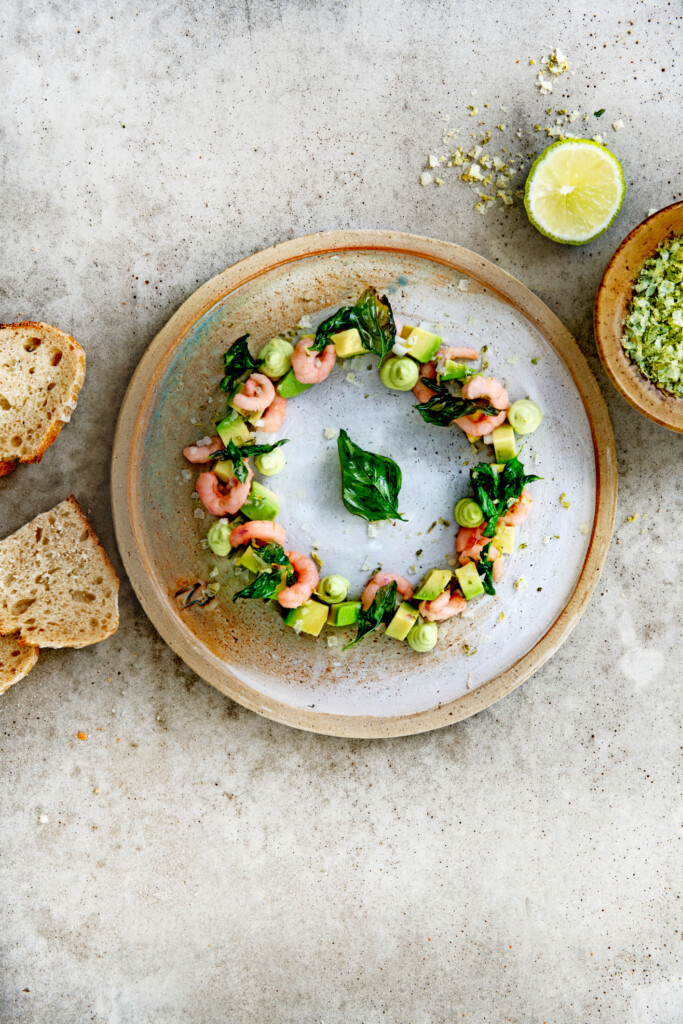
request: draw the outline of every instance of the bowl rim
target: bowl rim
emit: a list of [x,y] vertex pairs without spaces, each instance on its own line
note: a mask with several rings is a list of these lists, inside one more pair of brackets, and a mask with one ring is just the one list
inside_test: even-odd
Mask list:
[[[651,382],[628,356],[621,345],[622,329],[617,329],[615,322],[615,295],[621,294],[625,312],[637,276],[645,262],[668,235],[677,233],[670,222],[680,216],[680,234],[683,234],[683,199],[654,212],[632,229],[613,253],[604,271],[596,293],[593,314],[594,333],[598,352],[603,366],[613,385],[626,401],[642,415],[661,426],[676,433],[683,433],[683,399],[664,393]],[[643,234],[660,224],[669,225],[660,232],[654,232],[657,238],[645,253],[638,253],[639,243]],[[619,283],[619,278],[626,274],[628,281],[628,298],[624,300],[625,290]],[[627,265],[628,258],[633,258],[633,268]]]
[[[584,613],[598,581],[610,544],[616,512],[617,468],[614,438],[606,404],[586,359],[571,334],[545,304],[514,277],[481,256],[456,244],[401,232],[353,229],[318,233],[282,242],[241,260],[206,282],[182,304],[151,342],[136,367],[123,400],[115,431],[111,472],[112,507],[115,531],[122,560],[142,607],[164,640],[198,675],[242,705],[280,723],[323,734],[359,738],[380,738],[416,734],[454,723],[488,707],[521,684],[556,652]],[[190,329],[203,314],[230,292],[285,264],[343,251],[382,251],[424,258],[473,279],[521,312],[549,342],[568,368],[583,404],[591,430],[596,476],[596,506],[588,549],[576,585],[565,606],[537,643],[512,665],[471,692],[445,703],[414,713],[390,716],[329,714],[296,707],[264,695],[243,683],[205,650],[182,621],[157,578],[146,552],[140,514],[136,466],[141,447],[146,409],[167,366]]]

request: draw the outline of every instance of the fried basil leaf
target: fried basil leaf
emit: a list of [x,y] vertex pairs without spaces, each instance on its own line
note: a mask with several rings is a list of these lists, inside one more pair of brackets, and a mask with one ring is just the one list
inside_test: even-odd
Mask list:
[[504,515],[519,498],[526,484],[542,478],[535,475],[526,475],[517,455],[505,464],[505,469],[498,475],[489,463],[480,463],[470,470],[470,481],[476,500],[482,508],[487,522],[483,532],[484,536],[490,538],[495,535],[499,517]]
[[344,650],[356,644],[365,636],[376,628],[387,614],[394,611],[397,592],[397,584],[395,580],[379,588],[370,606],[365,610],[360,610],[356,637],[344,646]]
[[363,346],[369,351],[375,352],[379,357],[382,364],[395,343],[396,331],[392,310],[388,298],[384,296],[380,298],[375,288],[369,287],[364,291],[355,305],[342,307],[334,314],[318,326],[315,341],[311,348],[316,351],[320,351],[330,344],[330,335],[353,328],[358,330]]
[[251,355],[247,340],[250,334],[245,334],[234,341],[230,348],[224,353],[224,368],[225,374],[220,383],[220,388],[224,391],[233,391],[238,381],[247,374],[257,370],[260,365],[260,361],[254,359]]
[[363,450],[352,441],[345,430],[341,429],[338,438],[338,450],[341,469],[342,497],[345,506],[349,512],[372,522],[390,519],[404,519],[398,510],[398,498],[402,481],[401,469],[392,459]]
[[231,438],[225,447],[213,453],[208,457],[212,460],[232,460],[235,475],[239,482],[246,482],[248,475],[248,469],[243,460],[252,456],[269,453],[278,447],[288,442],[288,439],[282,439],[270,444],[249,444],[238,447]]
[[463,416],[471,415],[476,412],[482,412],[488,415],[497,415],[500,410],[477,401],[470,401],[454,395],[445,385],[432,378],[421,378],[422,383],[437,393],[427,401],[414,406],[419,412],[425,422],[447,427],[455,420]]
[[259,548],[257,552],[259,558],[267,564],[282,566],[292,572],[292,566],[290,561],[281,545],[275,542],[270,542]]
[[233,597],[233,602],[239,598],[268,598],[273,596],[278,589],[282,581],[282,571],[278,568],[274,568],[260,573],[253,582],[246,587],[236,593]]
[[485,592],[495,597],[496,592],[494,587],[492,574],[493,570],[493,562],[489,557],[489,550],[492,543],[490,541],[482,549],[477,567],[481,582]]

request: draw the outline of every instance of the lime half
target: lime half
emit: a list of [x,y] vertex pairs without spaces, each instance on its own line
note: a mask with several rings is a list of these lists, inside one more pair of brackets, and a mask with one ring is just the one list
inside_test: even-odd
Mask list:
[[526,182],[524,202],[528,216],[534,226],[545,236],[557,242],[578,245],[591,241],[605,231],[613,222],[621,208],[625,191],[624,177],[620,163],[609,150],[597,142],[580,139],[566,139],[549,146],[533,163]]

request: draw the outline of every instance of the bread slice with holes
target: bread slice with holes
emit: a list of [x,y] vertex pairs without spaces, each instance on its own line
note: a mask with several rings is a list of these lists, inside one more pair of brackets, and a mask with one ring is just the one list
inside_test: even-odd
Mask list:
[[34,646],[27,646],[20,644],[18,636],[15,634],[5,637],[0,637],[0,694],[4,693],[11,686],[26,676],[35,664],[38,658],[38,648]]
[[44,648],[83,647],[100,641],[114,633],[118,625],[118,577],[101,544],[75,498],[71,496],[51,510],[41,514],[0,543],[0,636],[18,632],[21,643]]
[[73,338],[54,327],[42,323],[24,322],[13,324],[0,324],[0,477],[9,474],[19,462],[38,462],[46,450],[55,440],[75,409],[79,392],[85,378],[85,356],[81,347]]

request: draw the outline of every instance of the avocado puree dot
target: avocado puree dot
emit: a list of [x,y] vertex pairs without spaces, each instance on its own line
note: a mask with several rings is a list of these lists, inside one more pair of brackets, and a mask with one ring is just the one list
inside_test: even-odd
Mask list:
[[482,524],[484,520],[484,516],[482,508],[477,502],[470,498],[460,499],[456,505],[454,511],[454,517],[459,526],[467,528],[474,528]]
[[541,410],[536,403],[528,399],[521,399],[514,402],[508,410],[508,420],[516,433],[520,435],[524,435],[529,434],[536,430],[541,424],[543,417]]
[[259,352],[259,357],[262,361],[260,369],[267,376],[273,378],[279,378],[287,374],[291,367],[291,358],[294,348],[290,343],[281,338],[274,338]]
[[338,603],[342,602],[346,599],[350,585],[350,581],[338,574],[332,574],[321,580],[318,587],[318,593],[327,603]]
[[286,461],[284,453],[281,448],[277,448],[272,451],[267,453],[263,453],[255,457],[254,462],[256,469],[262,474],[268,476],[275,475],[282,472]]
[[380,371],[380,377],[385,386],[391,389],[402,391],[410,391],[419,380],[419,366],[417,362],[409,357],[387,359]]
[[436,623],[432,622],[419,622],[414,625],[408,633],[407,638],[409,644],[412,649],[419,653],[425,653],[433,649],[437,642],[438,638],[438,629]]

